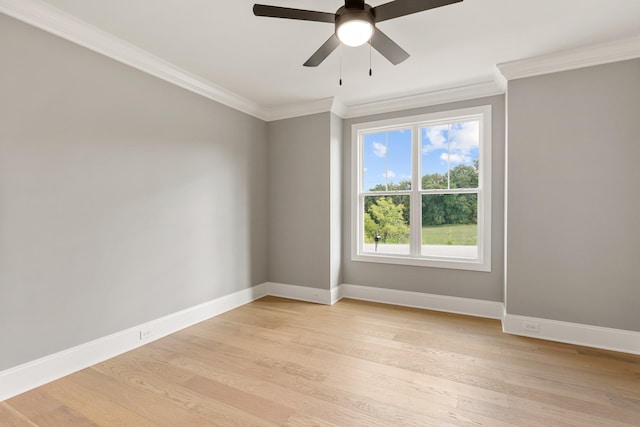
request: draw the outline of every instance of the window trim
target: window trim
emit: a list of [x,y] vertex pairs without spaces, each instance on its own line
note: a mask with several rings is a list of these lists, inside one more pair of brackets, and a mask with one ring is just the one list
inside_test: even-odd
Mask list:
[[[491,272],[491,156],[492,134],[491,130],[492,118],[491,104],[481,106],[382,120],[357,123],[352,125],[351,148],[351,222],[351,260],[355,261],[418,266]],[[378,130],[382,131],[394,127],[405,127],[418,128],[425,125],[434,125],[440,122],[464,121],[471,119],[479,119],[480,133],[478,199],[478,258],[471,260],[463,258],[424,256],[418,254],[402,255],[362,253],[364,229],[363,214],[360,210],[360,201],[369,192],[361,191],[363,158],[363,152],[361,148],[361,135]],[[421,195],[425,193],[415,184],[416,176],[420,176],[420,133],[412,130],[412,189],[401,193],[411,193],[411,224],[420,224],[422,220],[419,209],[414,208],[421,205]],[[412,247],[416,249],[416,242],[421,238],[415,233],[411,233]],[[437,190],[428,193],[433,194],[442,193]],[[388,194],[382,191],[380,195]],[[451,189],[445,192],[452,193]]]

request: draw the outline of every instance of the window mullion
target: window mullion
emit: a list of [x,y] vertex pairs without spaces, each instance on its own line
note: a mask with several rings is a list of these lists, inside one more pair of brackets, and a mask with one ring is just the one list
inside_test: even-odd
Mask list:
[[410,203],[411,203],[410,222],[410,254],[414,257],[420,256],[422,235],[421,237],[421,204],[420,189],[421,185],[420,178],[420,133],[419,126],[415,125],[412,129],[412,181]]
[[364,211],[363,213],[364,205],[364,178],[363,174],[364,158],[364,135],[358,131],[357,144],[358,144],[357,155],[357,183],[356,181],[357,189],[357,209],[355,225],[357,229],[355,236],[357,243],[357,252],[359,253],[363,252],[364,233]]

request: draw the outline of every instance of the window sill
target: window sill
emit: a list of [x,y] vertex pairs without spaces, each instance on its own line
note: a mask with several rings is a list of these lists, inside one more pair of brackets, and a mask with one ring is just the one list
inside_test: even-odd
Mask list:
[[452,258],[422,257],[414,257],[398,255],[365,253],[352,255],[352,261],[413,266],[451,269],[487,272],[491,272],[491,265],[490,260],[484,261],[476,259]]

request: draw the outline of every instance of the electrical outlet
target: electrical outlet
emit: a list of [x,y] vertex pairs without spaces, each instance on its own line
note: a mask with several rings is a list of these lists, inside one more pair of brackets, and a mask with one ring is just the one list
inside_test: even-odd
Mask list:
[[143,341],[148,340],[154,335],[154,331],[153,327],[147,327],[140,330],[140,341]]
[[535,333],[539,333],[540,331],[540,324],[537,322],[527,321],[523,321],[522,327],[523,331]]

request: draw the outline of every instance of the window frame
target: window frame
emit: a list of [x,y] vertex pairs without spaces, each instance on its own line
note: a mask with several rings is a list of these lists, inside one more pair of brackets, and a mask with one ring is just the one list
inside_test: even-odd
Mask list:
[[[491,105],[480,106],[383,120],[356,123],[352,125],[351,147],[352,151],[351,168],[351,208],[352,230],[351,243],[352,261],[356,261],[430,267],[490,272],[491,268],[491,136]],[[457,122],[479,120],[479,172],[477,189],[435,189],[425,190],[421,189],[421,139],[420,130],[424,127]],[[477,194],[478,201],[477,236],[478,257],[474,259],[440,256],[425,256],[421,254],[421,233],[415,232],[415,229],[422,230],[421,204],[423,194],[453,194],[455,193],[468,193]],[[412,128],[411,190],[369,192],[362,189],[364,154],[362,148],[365,134],[390,130],[399,128]],[[380,196],[410,194],[410,254],[406,255],[372,253],[363,251],[364,239],[364,197],[373,195]]]

